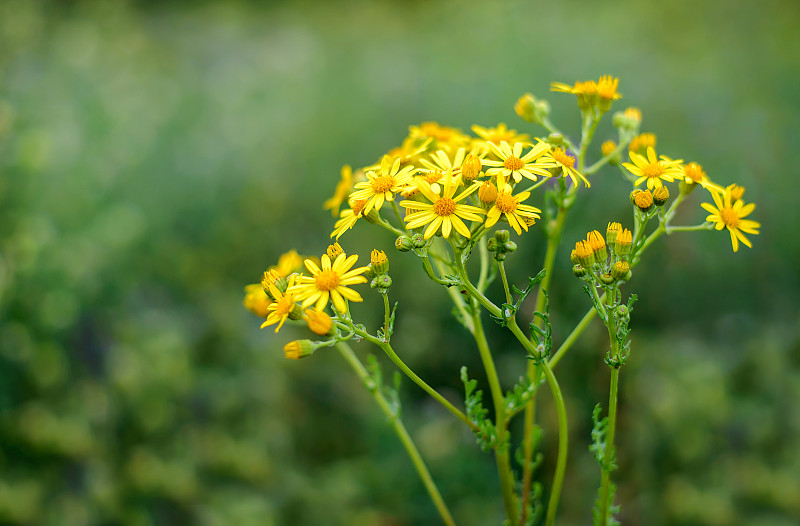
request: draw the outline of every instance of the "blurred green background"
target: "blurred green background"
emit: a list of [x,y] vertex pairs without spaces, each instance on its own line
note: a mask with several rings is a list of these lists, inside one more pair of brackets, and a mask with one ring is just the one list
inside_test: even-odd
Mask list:
[[[437,525],[438,518],[398,442],[356,377],[332,351],[298,363],[283,359],[282,344],[306,333],[290,327],[275,335],[241,307],[242,288],[291,247],[310,255],[324,251],[333,222],[320,205],[333,191],[342,164],[364,166],[401,141],[409,125],[431,120],[463,128],[505,122],[523,132],[541,133],[515,117],[511,105],[526,90],[549,99],[554,121],[574,134],[579,127],[573,96],[548,93],[549,83],[618,75],[625,104],[643,108],[645,130],[657,133],[662,153],[699,162],[716,181],[743,184],[764,228],[751,249],[732,254],[728,234],[704,233],[670,237],[649,254],[628,286],[641,297],[633,315],[634,353],[622,375],[618,492],[623,524],[794,525],[800,523],[800,310],[798,207],[800,45],[796,32],[800,6],[796,1],[558,2],[54,2],[0,1],[0,523],[19,525]],[[459,401],[458,367],[465,363],[478,375],[478,353],[450,316],[446,296],[423,278],[413,259],[390,250],[394,241],[368,227],[341,238],[350,253],[384,247],[392,258],[399,310],[397,348],[436,388]],[[500,524],[502,510],[493,462],[451,418],[404,381],[404,416],[460,525]],[[608,371],[601,361],[606,335],[594,326],[558,368],[570,415],[572,446],[559,524],[588,524],[598,469],[588,451],[591,407],[607,398]],[[626,187],[611,170],[597,179],[567,224],[566,243],[627,215]],[[551,303],[557,341],[561,341],[588,306],[563,252],[555,272]],[[509,263],[512,280],[522,284],[542,261],[542,236],[532,233]],[[553,405],[547,394],[541,397],[545,462],[538,475],[547,486],[555,459]],[[524,359],[510,344],[497,358],[508,385],[521,374]],[[372,323],[377,299],[365,291],[367,301],[353,310]],[[607,124],[597,141],[613,137]]]

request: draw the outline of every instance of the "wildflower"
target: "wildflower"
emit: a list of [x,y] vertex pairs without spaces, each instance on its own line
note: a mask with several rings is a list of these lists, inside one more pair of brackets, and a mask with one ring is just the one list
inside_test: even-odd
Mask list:
[[745,187],[735,184],[731,184],[726,188],[730,193],[731,199],[731,203],[742,199],[743,195],[745,191]]
[[640,154],[645,153],[649,147],[655,148],[657,141],[656,135],[652,133],[643,133],[634,137],[629,144],[628,150]]
[[614,245],[617,235],[621,232],[622,228],[621,224],[617,222],[609,222],[608,225],[606,235],[606,243],[610,246]]
[[476,125],[472,125],[473,132],[486,142],[498,145],[502,142],[512,143],[519,142],[525,143],[530,141],[530,136],[526,134],[519,134],[516,130],[510,129],[503,123],[499,123],[495,128],[487,128]]
[[333,326],[332,318],[324,311],[313,309],[306,309],[303,316],[309,329],[316,334],[324,336],[330,334]]
[[400,169],[400,160],[396,158],[392,164],[390,156],[384,156],[382,160],[379,173],[367,172],[367,181],[355,184],[356,191],[350,197],[355,200],[363,199],[367,201],[362,213],[367,215],[373,208],[379,210],[385,201],[392,201],[395,194],[401,191],[411,180],[416,169],[412,166],[407,166]]
[[344,165],[341,170],[341,178],[336,187],[334,193],[334,195],[323,203],[323,209],[331,210],[333,216],[338,215],[341,204],[347,199],[353,184],[353,175],[352,168],[348,165]]
[[494,184],[490,181],[484,181],[480,187],[478,191],[478,197],[482,205],[489,206],[495,202],[497,198],[498,191]]
[[624,116],[632,120],[636,121],[641,122],[642,118],[642,114],[640,109],[635,107],[629,107],[624,110]]
[[630,264],[625,261],[616,261],[612,267],[610,273],[612,278],[617,281],[621,280],[625,280],[629,279],[630,268]]
[[546,100],[537,100],[531,93],[526,93],[518,99],[514,107],[516,114],[523,119],[529,122],[540,122],[549,115],[550,107]]
[[510,185],[503,184],[497,194],[494,205],[487,211],[486,228],[493,226],[499,219],[502,213],[505,215],[506,219],[519,236],[522,229],[527,231],[529,225],[528,220],[531,220],[531,224],[540,217],[541,210],[532,206],[519,204],[530,196],[530,192],[523,192],[515,196],[511,195],[512,190]]
[[424,238],[429,239],[441,228],[442,237],[448,238],[453,228],[465,237],[470,238],[469,229],[462,220],[481,221],[479,214],[484,212],[479,208],[458,202],[464,199],[478,189],[480,185],[476,184],[472,185],[463,191],[457,196],[453,197],[460,182],[460,177],[447,176],[444,181],[444,185],[441,191],[441,195],[434,191],[429,184],[420,178],[416,180],[419,190],[430,203],[407,200],[401,202],[400,205],[408,209],[404,219],[407,223],[407,228],[414,229],[429,224],[424,233]]
[[654,201],[651,193],[649,189],[642,191],[635,194],[634,198],[635,206],[643,212],[647,212],[652,206]]
[[245,296],[243,300],[244,307],[258,316],[263,318],[267,317],[269,312],[267,308],[272,302],[272,300],[266,293],[260,284],[250,284],[245,287]]
[[339,220],[335,223],[333,232],[331,233],[330,237],[334,237],[338,240],[343,233],[353,227],[357,221],[362,215],[367,202],[368,201],[362,199],[360,200],[351,200],[350,203],[351,208],[342,212]]
[[632,232],[628,229],[623,229],[616,237],[614,244],[614,249],[617,255],[622,256],[629,254],[631,249],[632,243]]
[[551,176],[548,169],[556,166],[552,159],[544,156],[550,150],[550,146],[544,142],[540,142],[529,150],[526,154],[522,155],[524,144],[520,142],[513,143],[513,147],[502,140],[499,146],[491,142],[487,143],[491,150],[500,160],[484,160],[483,164],[491,167],[486,172],[489,176],[501,175],[507,180],[512,178],[516,183],[520,182],[523,176],[534,181],[538,180],[536,174],[547,177]]
[[598,94],[598,86],[596,82],[592,81],[587,81],[583,82],[576,82],[573,87],[563,83],[555,82],[551,82],[551,91],[570,93],[575,94],[578,99],[578,105],[581,110],[586,110],[595,104]]
[[389,268],[389,264],[388,259],[384,251],[372,250],[371,255],[371,263],[372,271],[376,274],[384,274],[388,272]]
[[482,161],[480,157],[473,153],[469,153],[463,161],[461,172],[462,178],[467,182],[471,182],[479,176],[482,169]]
[[602,153],[604,156],[608,156],[612,154],[616,148],[617,146],[615,142],[610,140],[609,140],[602,143],[601,148]]
[[288,276],[302,267],[303,258],[298,254],[296,250],[290,250],[279,257],[277,265],[269,268],[272,270],[276,270],[279,275],[285,277]]
[[355,254],[348,257],[344,252],[337,256],[333,263],[327,254],[322,255],[320,267],[309,259],[305,260],[305,266],[312,276],[301,276],[299,284],[289,288],[289,292],[295,293],[298,301],[301,301],[304,308],[315,303],[316,310],[323,310],[330,299],[338,312],[347,312],[346,300],[357,302],[364,301],[359,294],[346,286],[367,282],[366,278],[360,275],[367,271],[367,267],[361,267],[350,270],[359,258]]
[[746,204],[740,199],[733,201],[732,190],[729,186],[721,196],[716,192],[711,192],[715,206],[708,203],[701,203],[702,207],[711,214],[705,220],[715,223],[715,230],[729,229],[733,251],[738,251],[739,241],[751,248],[751,242],[742,234],[745,233],[757,235],[761,224],[755,221],[744,219],[755,209],[755,203]]
[[601,111],[608,111],[613,100],[620,99],[622,96],[617,90],[619,79],[606,74],[605,76],[601,76],[597,84],[597,96],[599,100],[598,107]]
[[299,359],[307,357],[313,354],[316,349],[315,345],[309,340],[306,339],[302,340],[298,340],[287,343],[284,347],[284,354],[287,359]]
[[294,313],[297,299],[295,294],[291,289],[294,285],[296,275],[292,275],[289,279],[287,292],[283,293],[274,285],[270,285],[269,292],[272,297],[275,301],[266,307],[269,313],[266,319],[262,324],[260,328],[264,328],[277,323],[275,330],[276,334],[278,332],[288,317]]
[[669,189],[665,186],[661,186],[654,189],[653,194],[653,201],[656,206],[663,206],[669,198]]
[[410,137],[426,139],[431,138],[435,141],[434,147],[447,150],[460,147],[469,143],[470,138],[458,129],[452,127],[442,126],[435,122],[425,122],[417,126],[409,126]]
[[563,177],[569,176],[574,185],[578,186],[577,177],[579,177],[584,183],[587,188],[591,186],[586,178],[576,170],[574,169],[575,157],[566,153],[566,151],[562,148],[554,148],[549,152],[549,156],[556,164],[556,166],[561,168]]
[[581,266],[585,268],[590,268],[595,262],[594,252],[591,247],[587,242],[583,241],[578,241],[575,246],[574,253]]
[[587,234],[587,238],[586,242],[592,250],[596,261],[601,262],[605,261],[607,257],[606,243],[602,235],[596,229]]
[[680,177],[682,173],[680,168],[681,160],[672,160],[663,156],[659,160],[653,147],[647,147],[647,158],[631,151],[629,155],[633,163],[623,163],[624,167],[637,178],[634,182],[634,186],[637,186],[646,180],[648,189],[658,188],[662,186],[662,180],[670,182],[676,177]]
[[337,241],[333,244],[328,246],[326,253],[331,260],[335,260],[339,255],[344,253],[344,251]]
[[275,268],[271,268],[264,272],[261,283],[263,291],[274,299],[275,299],[271,294],[270,289],[273,287],[277,288],[280,292],[285,292],[288,285],[287,279]]

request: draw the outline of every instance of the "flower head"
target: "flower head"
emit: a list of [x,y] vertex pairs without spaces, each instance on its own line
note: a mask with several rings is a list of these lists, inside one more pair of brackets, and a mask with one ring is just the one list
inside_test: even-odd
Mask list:
[[741,199],[733,200],[730,186],[721,195],[717,192],[711,192],[715,204],[701,203],[702,207],[711,214],[705,220],[715,223],[715,230],[729,229],[733,251],[738,251],[739,241],[747,246],[752,247],[750,242],[742,233],[757,235],[760,223],[745,218],[754,210],[755,204],[751,203],[746,205]]
[[269,313],[266,319],[262,324],[260,328],[264,328],[277,323],[275,330],[276,334],[278,332],[288,317],[292,314],[295,309],[297,300],[296,295],[289,289],[294,286],[296,275],[292,274],[289,279],[287,292],[283,293],[273,283],[269,287],[269,293],[275,301],[266,307]]
[[348,165],[344,165],[341,170],[341,178],[336,187],[334,193],[334,195],[323,203],[323,209],[330,210],[334,216],[338,215],[340,206],[347,198],[352,188],[353,182],[353,175],[352,168]]
[[549,157],[544,155],[551,149],[548,143],[540,142],[523,155],[522,152],[525,145],[519,141],[512,145],[502,140],[499,145],[489,142],[487,143],[491,152],[495,154],[499,160],[493,160],[483,159],[483,165],[491,167],[485,172],[492,177],[501,175],[507,180],[513,179],[517,184],[524,177],[536,181],[537,175],[550,177],[549,168],[554,168],[557,164]]
[[243,306],[258,316],[264,318],[268,317],[268,306],[272,303],[272,299],[267,294],[264,290],[261,284],[250,284],[245,287],[245,296],[243,300]]
[[350,270],[358,259],[357,255],[348,256],[344,253],[340,253],[332,263],[331,258],[326,254],[321,255],[321,263],[319,267],[310,259],[305,260],[305,266],[312,276],[301,276],[298,284],[289,287],[288,292],[296,294],[297,301],[301,301],[304,308],[314,303],[317,310],[323,310],[330,299],[338,311],[347,312],[347,304],[345,300],[357,302],[363,301],[362,297],[347,286],[366,282],[366,278],[360,275],[367,271],[367,267],[361,267]]
[[512,144],[516,142],[520,142],[525,143],[530,141],[530,136],[526,134],[521,134],[512,129],[508,129],[504,123],[500,123],[495,127],[488,128],[476,125],[472,125],[473,132],[486,142],[498,145],[502,142],[506,142]]
[[334,237],[338,240],[343,233],[353,227],[357,221],[362,215],[367,202],[365,199],[357,200],[351,200],[350,203],[351,208],[342,212],[339,220],[335,223],[333,232],[331,233],[330,237]]
[[417,178],[416,183],[423,196],[430,201],[429,203],[407,200],[403,201],[399,204],[407,209],[405,220],[409,229],[414,229],[429,224],[424,233],[424,238],[428,239],[441,229],[442,236],[448,238],[453,228],[465,237],[470,238],[469,229],[462,220],[480,221],[483,210],[460,202],[479,188],[479,184],[472,185],[454,197],[455,193],[460,182],[460,177],[445,176],[441,194],[437,192],[424,180]]
[[591,186],[587,179],[574,168],[575,161],[576,161],[575,157],[569,154],[562,148],[553,148],[548,155],[555,163],[557,167],[560,167],[564,177],[568,177],[572,180],[573,184],[577,186],[577,178],[580,178],[584,183],[587,188]]
[[390,156],[384,156],[381,162],[380,172],[367,172],[367,181],[355,184],[356,191],[350,197],[354,200],[367,200],[362,214],[368,214],[373,208],[379,210],[385,201],[392,201],[395,194],[401,191],[411,180],[413,173],[417,170],[412,166],[406,166],[401,169],[400,159],[391,160]]
[[497,193],[494,203],[487,213],[486,228],[493,226],[500,218],[502,214],[519,236],[522,230],[528,231],[528,226],[533,224],[540,216],[541,210],[532,206],[520,204],[531,195],[530,192],[523,192],[515,196],[512,193],[511,185],[505,184],[501,184],[501,188]]
[[647,188],[650,189],[661,187],[664,181],[672,182],[674,178],[682,176],[682,171],[680,167],[682,160],[673,160],[663,156],[659,160],[653,147],[647,147],[647,158],[630,150],[629,155],[633,163],[623,163],[624,167],[637,178],[634,182],[635,187],[645,181],[647,182]]
[[629,150],[639,154],[645,154],[648,148],[655,148],[657,143],[657,138],[655,134],[651,133],[641,133],[633,138],[629,144],[628,148]]

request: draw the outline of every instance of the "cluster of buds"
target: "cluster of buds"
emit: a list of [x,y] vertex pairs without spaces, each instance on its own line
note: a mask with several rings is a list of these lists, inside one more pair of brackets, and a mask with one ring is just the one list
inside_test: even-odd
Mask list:
[[537,123],[541,123],[549,116],[550,110],[550,105],[546,100],[536,99],[532,94],[528,93],[518,99],[514,107],[516,114],[528,122]]
[[419,233],[416,233],[410,236],[406,235],[399,236],[395,241],[395,248],[401,252],[407,252],[413,249],[420,249],[426,246],[427,243],[423,235]]
[[389,268],[389,264],[388,259],[384,251],[372,250],[371,255],[371,262],[365,275],[370,281],[370,287],[377,290],[380,294],[386,294],[393,281],[388,274]]
[[589,232],[586,239],[577,242],[571,254],[571,260],[573,264],[573,272],[575,276],[585,280],[595,280],[607,286],[630,279],[631,273],[628,257],[631,252],[632,242],[632,234],[630,230],[621,228],[620,223],[613,222],[608,224],[605,238],[596,230]]
[[507,253],[513,253],[517,248],[517,244],[510,240],[510,235],[508,230],[497,230],[494,234],[494,236],[488,239],[487,246],[488,250],[493,253],[493,257],[498,261],[504,261]]
[[652,207],[662,207],[668,200],[670,195],[668,187],[662,185],[654,189],[652,194],[648,188],[644,190],[638,189],[633,190],[630,195],[630,203],[643,214],[658,211]]

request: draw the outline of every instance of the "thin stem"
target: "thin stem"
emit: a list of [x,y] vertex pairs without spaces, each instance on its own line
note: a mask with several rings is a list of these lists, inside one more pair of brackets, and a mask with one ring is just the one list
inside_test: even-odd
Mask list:
[[541,120],[540,125],[544,127],[548,132],[552,133],[556,133],[562,136],[563,140],[568,147],[574,151],[575,147],[574,145],[568,137],[553,125],[547,117],[545,117]]
[[548,177],[542,177],[542,180],[532,185],[521,192],[519,193],[525,192],[529,192],[534,190],[550,180],[550,178]]
[[388,337],[389,326],[390,322],[391,310],[388,298],[388,294],[384,293],[382,294],[384,303],[384,334],[387,334],[387,339]]
[[[402,422],[397,416],[379,389],[369,389],[382,411],[389,419],[393,428],[408,454],[431,499],[445,524],[449,526],[455,526],[455,522],[438,489],[430,473],[413,440]],[[369,379],[369,374],[352,349],[347,343],[341,342],[336,344],[336,348],[365,384]]]
[[389,231],[398,236],[402,236],[406,233],[396,228],[390,223],[384,219],[378,216],[377,224],[381,226],[385,229]]
[[436,276],[431,266],[429,259],[427,255],[424,255],[420,257],[422,261],[424,269],[429,278],[436,283],[448,287],[452,286],[452,283],[445,280],[443,280]]
[[622,152],[629,144],[631,140],[627,140],[620,143],[609,155],[605,156],[584,170],[583,174],[586,176],[593,174],[608,163],[612,158]]
[[713,229],[713,223],[709,222],[706,222],[699,225],[689,226],[667,226],[666,231],[667,235],[668,235],[674,232],[684,232],[705,230],[709,230]]
[[392,207],[394,211],[395,215],[399,222],[399,225],[403,228],[405,228],[405,223],[401,214],[400,213],[399,208],[397,204],[393,199],[391,202]]
[[477,290],[484,291],[487,285],[487,278],[489,267],[489,257],[488,248],[485,242],[479,245],[480,263],[480,269]]
[[513,300],[510,292],[507,278],[506,273],[504,268],[504,264],[501,260],[498,264],[499,269],[505,294],[506,298],[508,304],[513,304]]
[[564,399],[556,379],[547,361],[543,361],[541,364],[554,398],[558,415],[559,435],[558,458],[550,498],[548,504],[545,525],[550,526],[555,525],[555,519],[564,478],[567,459],[568,447],[568,434],[566,409]]
[[514,491],[513,473],[510,466],[509,447],[507,440],[508,433],[503,394],[499,379],[483,328],[482,322],[480,318],[480,311],[476,309],[473,314],[473,322],[475,329],[474,335],[489,384],[495,412],[497,439],[497,444],[494,449],[506,515],[511,525],[514,526],[518,525],[517,516],[516,495]]

